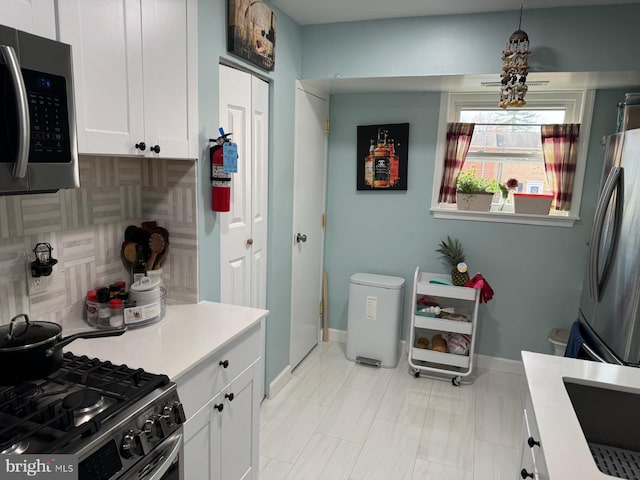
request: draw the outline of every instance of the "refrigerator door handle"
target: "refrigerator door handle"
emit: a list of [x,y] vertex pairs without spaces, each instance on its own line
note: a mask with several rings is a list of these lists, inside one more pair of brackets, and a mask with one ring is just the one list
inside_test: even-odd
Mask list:
[[[591,297],[598,303],[609,272],[622,219],[623,193],[623,167],[614,167],[610,171],[597,204],[590,244],[589,265],[589,281]],[[617,194],[616,205],[614,213],[614,221],[613,240],[611,248],[607,252],[602,277],[603,278],[599,278],[598,269],[600,262],[599,254],[602,232],[606,216],[607,210],[613,196],[616,191],[617,186]]]
[[586,354],[594,361],[596,361],[602,363],[607,363],[607,362],[585,343],[581,347]]

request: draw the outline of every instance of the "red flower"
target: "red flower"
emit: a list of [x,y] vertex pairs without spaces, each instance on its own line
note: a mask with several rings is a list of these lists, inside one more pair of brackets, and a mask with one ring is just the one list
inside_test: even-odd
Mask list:
[[517,188],[519,184],[517,179],[513,178],[511,178],[507,180],[506,184],[505,184],[508,189],[513,189]]

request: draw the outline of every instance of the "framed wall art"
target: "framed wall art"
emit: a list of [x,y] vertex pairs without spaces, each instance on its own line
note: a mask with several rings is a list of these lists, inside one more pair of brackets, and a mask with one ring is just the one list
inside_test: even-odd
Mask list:
[[228,51],[268,71],[273,71],[275,67],[276,21],[276,15],[262,0],[228,0],[227,45]]
[[407,190],[409,123],[395,124],[358,126],[357,131],[357,190],[374,190],[378,191]]

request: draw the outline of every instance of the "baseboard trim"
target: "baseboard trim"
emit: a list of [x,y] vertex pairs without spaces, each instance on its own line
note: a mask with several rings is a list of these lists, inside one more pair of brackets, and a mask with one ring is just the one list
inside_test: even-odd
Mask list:
[[[505,373],[524,375],[524,369],[521,361],[479,354],[474,355],[475,364],[478,368]],[[347,342],[347,330],[329,329],[329,341],[343,343]],[[407,342],[403,339],[401,342],[401,350],[405,355],[408,353]]]
[[274,379],[269,385],[269,390],[267,393],[267,398],[272,399],[276,397],[282,390],[287,384],[290,380],[292,376],[290,367],[288,364]]
[[521,375],[526,375],[521,361],[490,356],[479,354],[475,354],[475,361],[478,368],[500,372]]
[[345,330],[331,329],[330,327],[329,332],[329,341],[331,341],[341,343],[347,343],[347,331]]

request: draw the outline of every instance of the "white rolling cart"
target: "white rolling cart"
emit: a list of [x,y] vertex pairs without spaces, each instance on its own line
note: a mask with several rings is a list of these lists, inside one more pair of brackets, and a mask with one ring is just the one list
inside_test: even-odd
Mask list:
[[[452,376],[452,383],[457,386],[461,383],[463,377],[469,377],[473,369],[473,357],[474,351],[480,290],[472,288],[430,283],[432,279],[451,280],[449,275],[421,272],[418,266],[415,272],[413,284],[408,357],[409,369],[410,373],[417,377],[422,373],[429,374]],[[423,337],[429,339],[430,346],[432,337],[437,334],[445,335],[449,333],[456,333],[470,335],[470,344],[466,355],[447,353],[416,347],[417,340]],[[416,303],[422,295],[426,295],[438,303],[439,307],[445,310],[438,316],[425,316]]]

